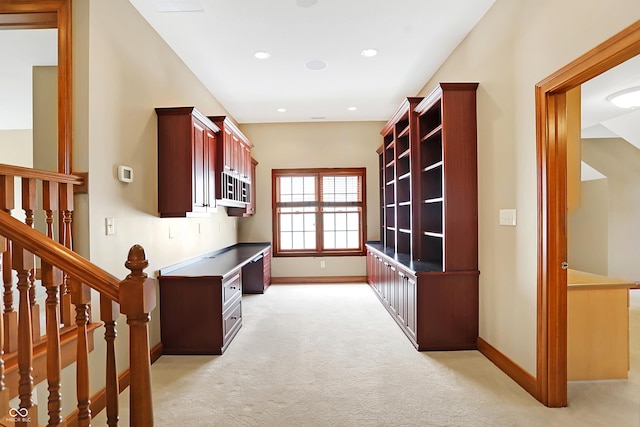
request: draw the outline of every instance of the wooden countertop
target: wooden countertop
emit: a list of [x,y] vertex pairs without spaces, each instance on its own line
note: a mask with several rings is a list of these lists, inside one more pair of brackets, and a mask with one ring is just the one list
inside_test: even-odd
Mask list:
[[571,269],[568,269],[567,282],[568,289],[578,289],[619,288],[634,288],[637,284],[632,281],[609,277]]

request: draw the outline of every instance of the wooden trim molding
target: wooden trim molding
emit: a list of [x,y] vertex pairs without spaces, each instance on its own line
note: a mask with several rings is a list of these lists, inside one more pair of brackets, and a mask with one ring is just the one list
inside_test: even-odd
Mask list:
[[567,125],[566,92],[633,57],[640,54],[640,20],[630,26],[548,77],[536,85],[536,131],[538,182],[538,219],[537,350],[536,398],[549,407],[562,407],[567,405],[567,304],[566,271],[562,269],[562,263],[567,260],[566,198],[567,194],[566,181],[566,155]]
[[25,29],[58,28],[58,172],[71,174],[72,156],[72,46],[71,0],[2,0],[0,4],[0,29]]
[[480,336],[477,341],[477,349],[488,359],[504,372],[512,379],[534,397],[536,396],[537,390],[536,378],[514,362],[498,350],[483,339]]
[[276,277],[272,276],[271,281],[272,284],[324,284],[333,283],[337,284],[348,283],[367,283],[367,276],[303,276],[281,277]]

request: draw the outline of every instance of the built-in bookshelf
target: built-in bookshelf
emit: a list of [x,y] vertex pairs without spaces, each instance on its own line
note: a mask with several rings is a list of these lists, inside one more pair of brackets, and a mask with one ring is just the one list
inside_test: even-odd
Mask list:
[[378,150],[380,179],[380,242],[367,243],[367,274],[369,282],[381,301],[418,350],[448,350],[477,348],[478,325],[477,156],[476,83],[442,83],[425,98],[406,98],[382,131],[383,142]]

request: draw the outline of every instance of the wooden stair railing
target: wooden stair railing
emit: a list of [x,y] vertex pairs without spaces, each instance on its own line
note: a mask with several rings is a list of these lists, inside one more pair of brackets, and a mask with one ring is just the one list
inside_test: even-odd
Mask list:
[[[118,426],[118,377],[115,360],[116,319],[120,313],[125,314],[129,325],[130,383],[130,414],[131,426],[153,426],[153,416],[151,394],[148,331],[149,314],[155,306],[155,284],[143,271],[148,265],[143,247],[135,244],[130,250],[125,265],[131,272],[122,282],[73,251],[71,231],[74,189],[83,186],[83,177],[49,172],[0,164],[0,252],[4,290],[4,311],[0,319],[0,425],[38,425],[37,409],[33,403],[34,373],[34,343],[39,349],[46,345],[46,366],[48,426],[64,425],[68,422],[80,426],[89,426],[91,421],[89,375],[89,329],[91,325],[90,312],[91,288],[100,294],[100,316],[105,327],[106,355],[106,399],[107,425]],[[61,388],[61,337],[76,332],[76,381],[77,412],[63,420]],[[36,300],[36,275],[45,291],[46,335],[40,335],[40,310]],[[25,223],[11,216],[14,205],[14,180],[21,177],[22,201]],[[34,215],[39,199],[45,214],[44,232],[34,230]],[[7,361],[17,360],[18,379],[15,384],[5,378]],[[59,214],[59,239],[55,239],[55,211]],[[10,407],[9,401],[15,395],[19,400],[18,407]],[[13,286],[13,270],[17,279],[17,291]],[[14,293],[18,294],[17,312],[14,304]],[[72,316],[72,304],[75,308],[75,317]],[[38,186],[43,193],[37,193]]]

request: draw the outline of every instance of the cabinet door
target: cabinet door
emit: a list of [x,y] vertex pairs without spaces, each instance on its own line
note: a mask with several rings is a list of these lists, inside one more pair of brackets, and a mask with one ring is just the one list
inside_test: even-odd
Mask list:
[[416,307],[417,295],[417,284],[416,278],[412,275],[406,275],[406,285],[405,289],[406,293],[406,310],[405,314],[406,326],[407,331],[415,342],[417,339],[416,329],[417,327],[417,311]]
[[216,186],[216,159],[217,141],[215,133],[207,128],[204,133],[205,143],[205,147],[207,151],[207,155],[206,174],[207,178],[206,187],[206,203],[208,207],[214,207],[216,196],[215,192]]
[[223,143],[223,164],[224,172],[232,173],[234,164],[234,157],[233,153],[234,137],[232,133],[229,129],[225,128],[224,130]]
[[208,162],[208,141],[206,137],[206,127],[194,118],[193,123],[193,135],[192,146],[193,150],[192,187],[193,212],[201,212],[206,210],[207,202],[207,189],[208,171],[209,167]]

